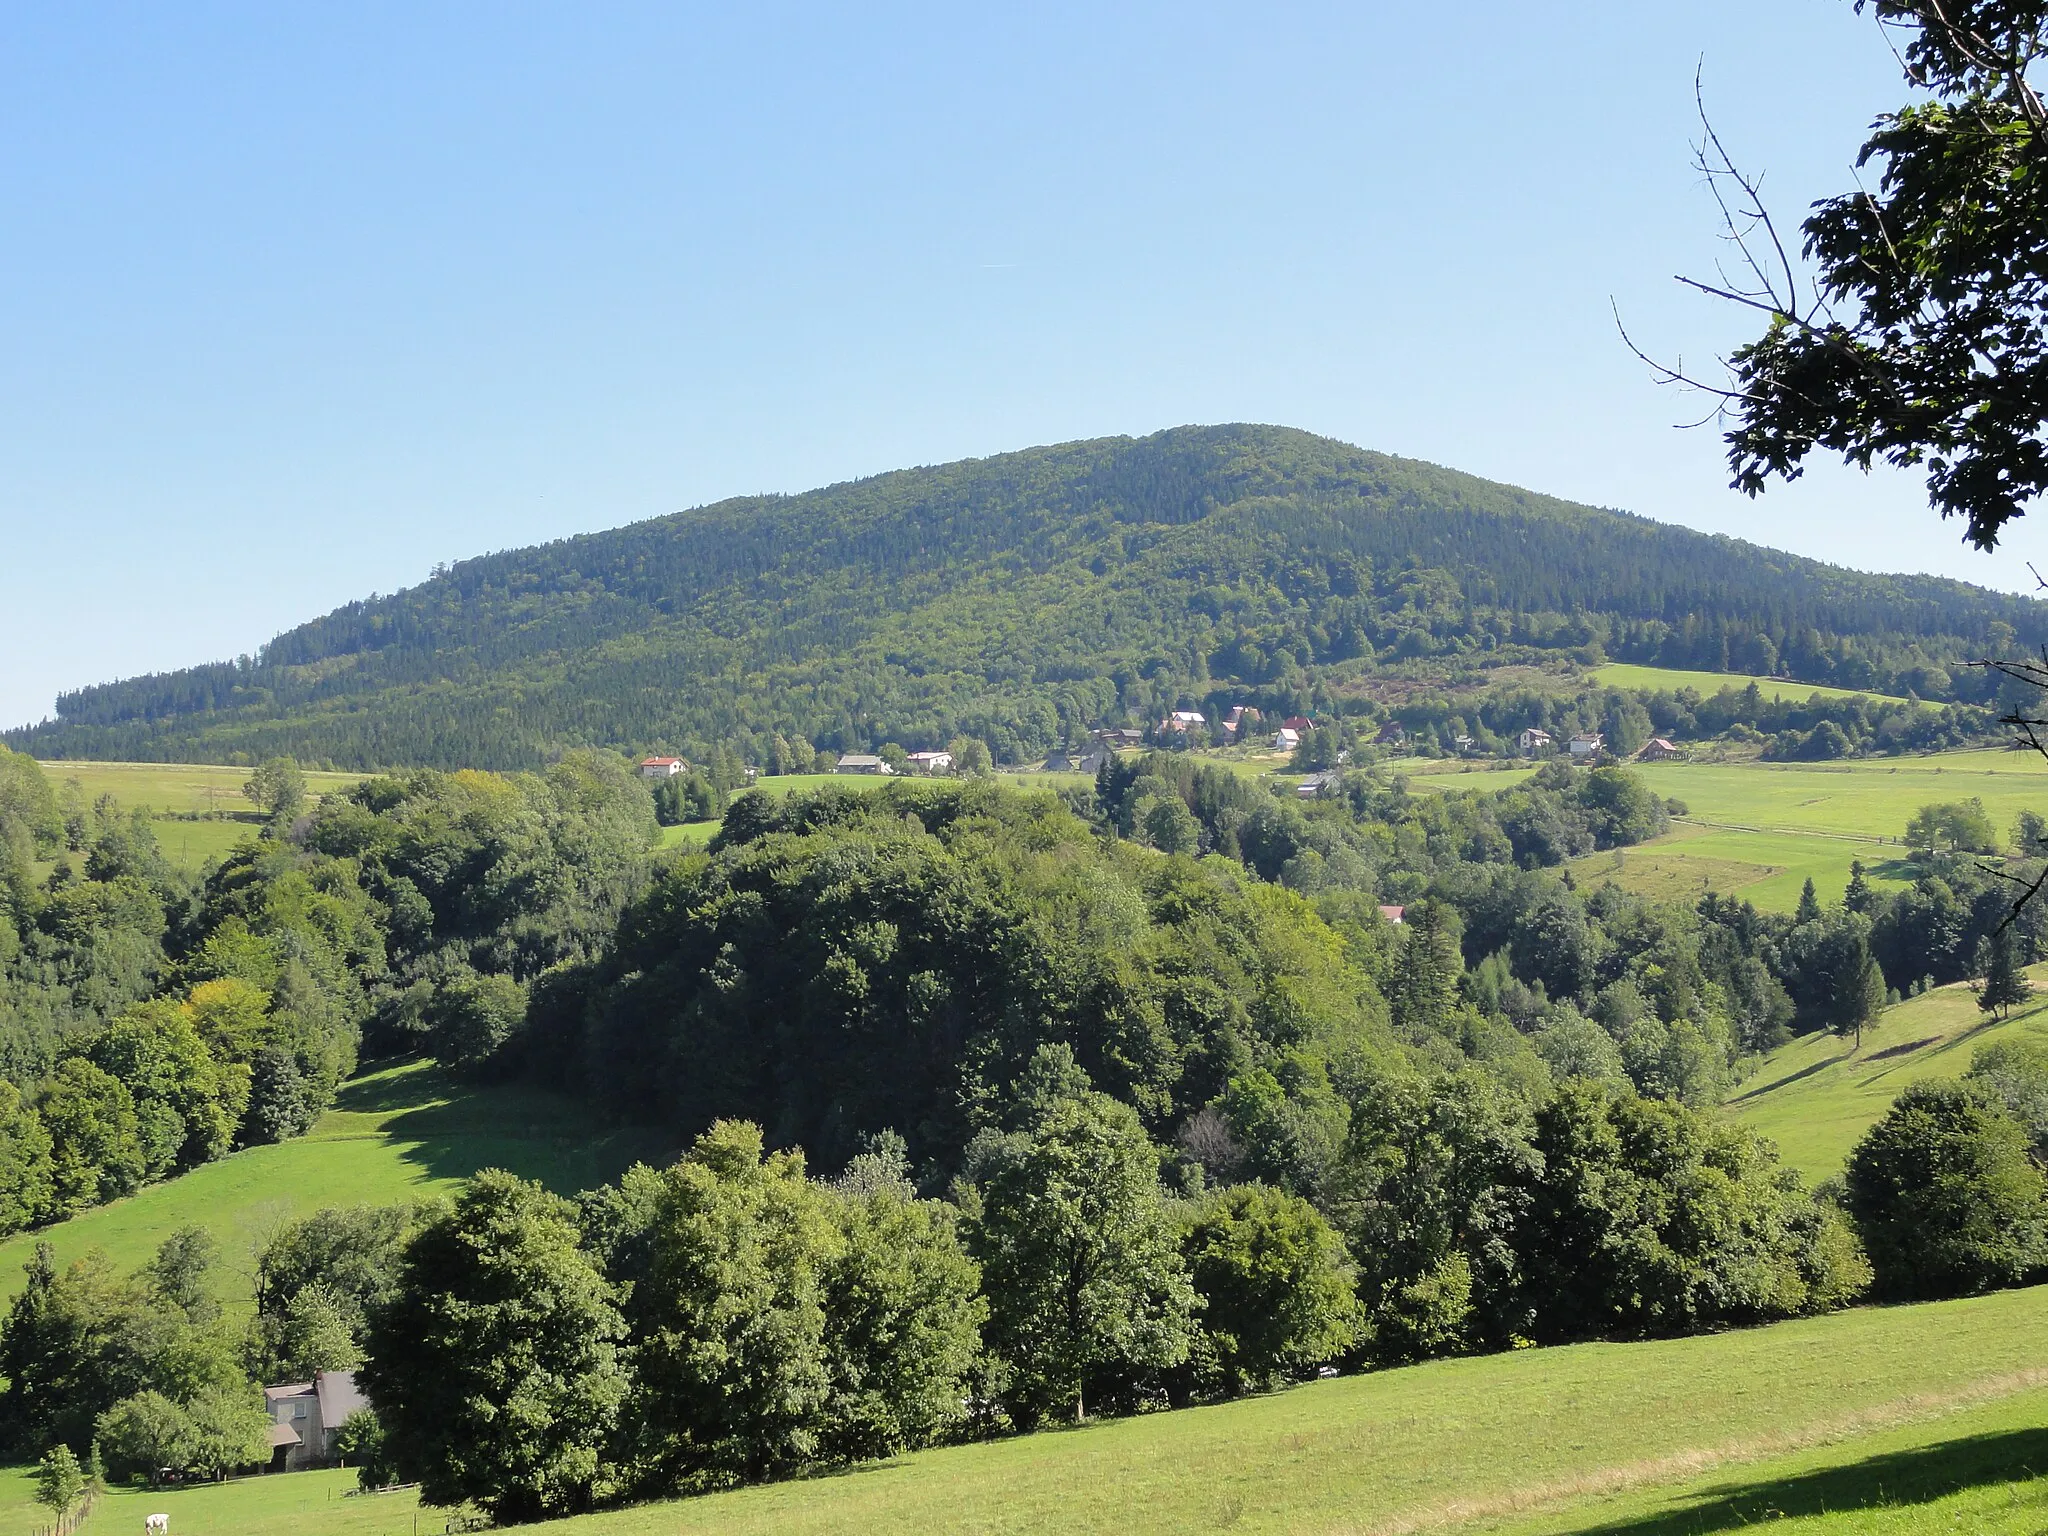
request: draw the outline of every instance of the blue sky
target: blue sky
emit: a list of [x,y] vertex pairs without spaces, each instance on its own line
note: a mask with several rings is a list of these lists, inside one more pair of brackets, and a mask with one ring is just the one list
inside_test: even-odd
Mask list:
[[2040,529],[2023,524],[1998,558],[1968,552],[1904,479],[1827,471],[1754,504],[1729,492],[1715,435],[1671,429],[1698,406],[1655,386],[1615,337],[1610,298],[1650,347],[1701,364],[1746,333],[1747,320],[1670,282],[1717,259],[1712,208],[1689,165],[1694,68],[1702,62],[1715,116],[1788,217],[1843,185],[1867,120],[1906,97],[1890,53],[1844,0],[1628,3],[949,5],[27,5],[0,10],[0,723],[40,718],[62,688],[240,653],[340,601],[416,582],[438,562],[629,521],[742,492],[799,489],[896,467],[1193,421],[1278,421],[1556,493],[1872,568],[1933,570],[2023,588]]

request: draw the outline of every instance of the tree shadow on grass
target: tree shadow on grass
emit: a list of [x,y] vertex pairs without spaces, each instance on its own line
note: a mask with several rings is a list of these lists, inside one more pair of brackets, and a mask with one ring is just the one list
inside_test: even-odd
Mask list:
[[1574,1527],[1574,1536],[1701,1536],[1785,1518],[1926,1504],[1966,1489],[2030,1479],[2048,1469],[2048,1428],[2029,1428],[1977,1435],[1872,1457],[1850,1464],[1773,1479],[1724,1483],[1700,1489],[1676,1507],[1612,1522]]
[[569,1096],[521,1085],[472,1085],[431,1064],[412,1071],[384,1073],[345,1085],[337,1096],[337,1108],[386,1116],[380,1131],[393,1142],[400,1157],[437,1179],[461,1179],[489,1166],[541,1182],[560,1193],[572,1193],[614,1180],[637,1160],[665,1166],[679,1152],[673,1136],[656,1128],[627,1124]]

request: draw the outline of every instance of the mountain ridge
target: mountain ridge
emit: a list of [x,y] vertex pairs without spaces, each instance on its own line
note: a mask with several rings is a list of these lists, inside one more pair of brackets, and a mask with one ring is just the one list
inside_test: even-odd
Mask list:
[[5,733],[8,744],[46,756],[194,759],[280,753],[362,768],[400,763],[524,767],[582,743],[704,751],[729,741],[760,757],[774,734],[844,750],[978,734],[1011,758],[1044,749],[1083,726],[1209,698],[1216,688],[1289,710],[1352,707],[1361,679],[1393,668],[1451,673],[1514,655],[1596,649],[1622,659],[1785,673],[1806,681],[1967,699],[1980,679],[1947,670],[1986,648],[2048,642],[2048,606],[1942,577],[1873,574],[1559,498],[1283,427],[1231,424],[1071,442],[865,477],[797,494],[738,497],[612,529],[472,558],[402,591],[345,605],[279,634],[254,657],[94,686],[61,697],[56,720]]

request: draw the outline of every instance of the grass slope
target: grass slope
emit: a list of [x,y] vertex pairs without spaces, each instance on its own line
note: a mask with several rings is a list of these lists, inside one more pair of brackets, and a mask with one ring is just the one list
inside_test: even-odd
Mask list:
[[[1960,1077],[1978,1046],[2000,1038],[2048,1038],[2048,992],[2039,993],[2004,1021],[1989,1022],[1965,984],[1938,988],[1886,1010],[1877,1026],[1865,1030],[1860,1048],[1850,1039],[1824,1034],[1804,1036],[1768,1055],[1757,1073],[1736,1089],[1727,1106],[1740,1121],[1774,1138],[1785,1161],[1815,1180],[1840,1171],[1855,1143],[1905,1086],[1917,1080]],[[2048,983],[2048,962],[2027,972],[2038,988]]]
[[[2048,1290],[2037,1289],[1928,1306],[1870,1309],[1756,1330],[1633,1345],[1587,1345],[1450,1361],[1321,1383],[1253,1400],[931,1452],[835,1476],[629,1509],[535,1528],[568,1536],[682,1536],[686,1533],[973,1532],[1408,1531],[1456,1526],[1589,1530],[1615,1513],[1656,1515],[1728,1499],[1714,1489],[1750,1485],[1725,1471],[1742,1466],[1792,1479],[1975,1441],[1979,1462],[2009,1476],[2021,1462],[2006,1452],[2038,1446],[2048,1417]],[[189,1490],[111,1495],[84,1529],[91,1536],[134,1528],[149,1509],[170,1513],[172,1530],[238,1536],[401,1536],[412,1528],[412,1495],[344,1498],[349,1473],[273,1477]]]
[[190,1223],[211,1229],[229,1259],[238,1264],[270,1227],[323,1206],[396,1203],[448,1190],[483,1167],[504,1167],[568,1193],[611,1179],[637,1158],[662,1160],[673,1151],[655,1132],[602,1124],[577,1102],[521,1087],[464,1089],[427,1064],[413,1063],[364,1075],[345,1086],[337,1102],[308,1136],[286,1143],[246,1150],[38,1232],[18,1234],[0,1246],[0,1298],[16,1293],[35,1243],[48,1241],[64,1263],[97,1246],[126,1271],[144,1263],[167,1234]]
[[1600,684],[1615,688],[1673,692],[1688,687],[1708,698],[1725,689],[1744,690],[1754,682],[1763,698],[1774,700],[1785,699],[1801,702],[1815,696],[1832,699],[1862,697],[1898,703],[1907,701],[1892,694],[1869,693],[1780,679],[1728,673],[1664,668],[1623,663],[1611,663],[1592,669],[1590,676]]
[[[245,766],[75,761],[45,761],[40,765],[53,787],[61,791],[72,783],[88,803],[110,794],[126,809],[150,809],[158,843],[169,863],[193,873],[224,856],[237,843],[254,832],[262,817],[242,792],[251,771]],[[310,771],[306,774],[309,793],[314,796],[344,789],[359,780],[360,774]],[[191,820],[195,815],[210,815],[223,819]]]
[[1705,888],[1741,895],[1766,910],[1791,911],[1808,877],[1825,900],[1840,896],[1853,862],[1861,859],[1874,882],[1898,884],[1914,878],[1900,840],[1910,817],[1925,803],[1979,798],[1998,827],[2008,830],[2021,810],[2048,807],[2048,762],[2033,753],[1985,750],[1842,763],[1782,764],[1756,761],[1638,763],[1630,765],[1659,795],[1684,803],[1687,818],[1671,835],[1623,852],[1596,854],[1574,863],[1575,879],[1614,883],[1660,900],[1697,895]]

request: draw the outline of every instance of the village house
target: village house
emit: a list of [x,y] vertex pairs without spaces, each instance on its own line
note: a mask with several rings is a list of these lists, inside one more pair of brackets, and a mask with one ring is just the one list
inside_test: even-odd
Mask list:
[[1677,758],[1681,755],[1679,747],[1668,739],[1657,737],[1651,739],[1638,754],[1639,760],[1646,761],[1659,761]]
[[1340,774],[1325,772],[1308,774],[1297,784],[1295,793],[1298,800],[1312,800],[1318,798],[1326,786],[1334,787],[1340,780]]
[[1605,740],[1599,732],[1582,732],[1574,735],[1569,742],[1569,752],[1573,759],[1588,759],[1599,756]]
[[1228,741],[1237,742],[1245,733],[1258,724],[1261,718],[1261,712],[1255,708],[1243,706],[1233,706],[1224,718],[1224,727]]
[[357,1387],[352,1370],[317,1372],[312,1381],[264,1388],[265,1407],[271,1419],[272,1470],[297,1470],[331,1464],[335,1459],[334,1440],[349,1416],[371,1406]]
[[839,758],[834,770],[836,774],[890,775],[893,771],[880,757],[866,754],[846,754]]
[[1382,726],[1375,737],[1375,744],[1387,746],[1404,746],[1407,740],[1405,729],[1398,721],[1391,721]]
[[1289,716],[1282,721],[1283,728],[1293,730],[1300,734],[1307,734],[1315,728],[1311,720],[1303,716]]
[[946,751],[919,751],[908,754],[908,764],[911,771],[929,775],[951,771],[954,765],[952,754]]
[[1184,733],[1204,727],[1206,723],[1206,717],[1198,711],[1183,710],[1172,712],[1161,721],[1159,727],[1160,733]]
[[1404,919],[1405,907],[1401,905],[1380,905],[1378,909],[1381,916],[1386,920],[1395,925],[1403,925]]
[[1292,752],[1300,745],[1300,734],[1296,729],[1283,727],[1273,734],[1272,743],[1275,750]]
[[657,780],[679,775],[685,771],[686,765],[681,758],[664,756],[650,756],[641,760],[638,766],[639,775],[644,779]]
[[1126,747],[1135,748],[1143,745],[1143,733],[1137,729],[1119,728],[1101,728],[1093,732],[1094,739],[1113,748]]
[[1524,755],[1532,755],[1539,751],[1548,750],[1553,744],[1553,739],[1549,732],[1533,727],[1523,730],[1517,738],[1519,751]]

